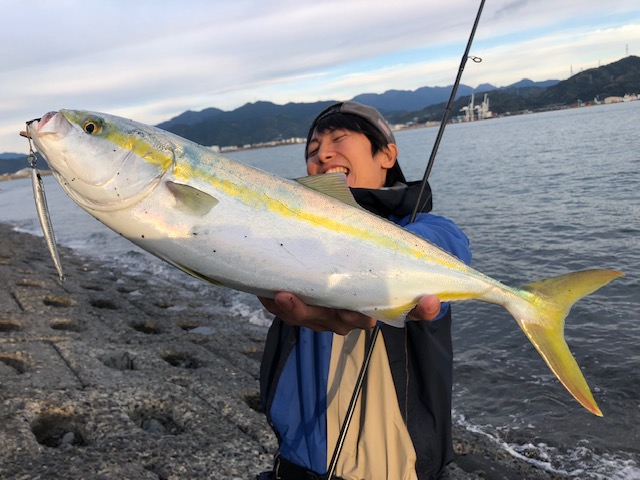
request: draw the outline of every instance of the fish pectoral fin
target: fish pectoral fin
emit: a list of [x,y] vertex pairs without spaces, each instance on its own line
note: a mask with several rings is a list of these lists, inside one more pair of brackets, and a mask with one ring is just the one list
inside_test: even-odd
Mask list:
[[347,184],[345,173],[327,173],[320,175],[314,175],[295,179],[295,181],[307,187],[341,201],[346,204],[361,209],[362,208],[355,200]]
[[176,200],[176,207],[183,213],[196,216],[203,216],[209,213],[209,211],[219,203],[219,200],[209,194],[189,185],[177,183],[172,181],[166,181],[165,184]]

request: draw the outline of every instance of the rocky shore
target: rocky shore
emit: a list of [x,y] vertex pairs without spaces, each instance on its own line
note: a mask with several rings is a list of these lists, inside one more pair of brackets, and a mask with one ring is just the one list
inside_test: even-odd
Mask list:
[[[10,226],[0,224],[0,469],[0,479],[251,479],[271,466],[276,440],[260,409],[257,375],[266,329],[235,319],[214,287],[210,296],[195,295],[179,286],[153,286],[144,275],[126,275],[96,261],[81,257],[66,249],[60,249],[67,280],[60,285],[41,238],[15,232]],[[559,478],[507,454],[488,439],[456,427],[454,432],[457,457],[450,469],[452,479],[536,479]],[[219,309],[210,308],[218,301]]]

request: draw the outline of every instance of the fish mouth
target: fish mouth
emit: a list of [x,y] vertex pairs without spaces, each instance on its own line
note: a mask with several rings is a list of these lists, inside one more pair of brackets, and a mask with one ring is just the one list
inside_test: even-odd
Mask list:
[[[38,132],[49,120],[55,116],[59,112],[52,111],[47,113],[42,117],[33,119],[26,122],[26,130],[21,131],[19,132],[20,136],[30,139],[33,139],[32,131]],[[34,126],[33,124],[37,124]]]
[[27,134],[32,138],[34,133],[36,134],[41,132],[45,128],[52,118],[53,118],[59,113],[55,111],[50,111],[40,118],[34,119],[26,122],[27,126]]

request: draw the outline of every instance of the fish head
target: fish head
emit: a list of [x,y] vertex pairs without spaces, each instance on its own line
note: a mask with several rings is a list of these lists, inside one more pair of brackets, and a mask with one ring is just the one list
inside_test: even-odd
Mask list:
[[55,112],[49,112],[40,119],[27,123],[27,133],[32,139],[36,148],[44,157],[57,180],[68,195],[83,208],[101,211],[110,211],[129,207],[149,195],[158,184],[167,171],[171,170],[175,161],[174,146],[167,135],[157,135],[161,130],[122,118],[106,114],[76,110],[62,110]]

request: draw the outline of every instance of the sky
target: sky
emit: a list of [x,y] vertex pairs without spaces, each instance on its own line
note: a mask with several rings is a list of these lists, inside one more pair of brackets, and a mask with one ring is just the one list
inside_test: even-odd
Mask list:
[[[425,86],[453,85],[481,0],[325,0],[105,0],[98,2],[71,0],[0,0],[0,152],[27,153],[27,141],[18,135],[26,121],[65,107],[115,114],[153,125],[187,112],[213,107],[228,111],[250,102],[269,101],[278,104],[327,100],[348,100],[361,93],[382,93],[388,90],[413,90]],[[504,87],[525,78],[536,81],[563,80],[581,71],[617,61],[628,55],[640,55],[640,2],[635,0],[487,0],[470,53],[483,59],[481,63],[467,62],[461,82],[474,88],[483,83]]]

